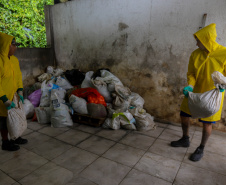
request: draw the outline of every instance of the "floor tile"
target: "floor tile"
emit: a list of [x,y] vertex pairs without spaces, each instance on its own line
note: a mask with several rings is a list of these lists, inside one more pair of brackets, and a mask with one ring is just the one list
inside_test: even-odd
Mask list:
[[33,130],[28,128],[27,128],[22,135],[23,136],[27,137],[25,136],[33,132]]
[[21,180],[19,182],[23,185],[64,185],[73,178],[73,174],[72,172],[53,163],[49,162],[33,172]]
[[71,171],[75,174],[77,174],[81,172],[81,171],[95,160],[99,157],[98,156],[89,152],[83,150],[76,147],[74,147],[72,148],[58,157],[51,161]]
[[137,148],[144,150],[146,150],[152,145],[155,140],[155,138],[144,135],[138,134],[133,132],[131,133],[130,133],[121,140],[120,143],[124,144]]
[[44,127],[49,126],[49,124],[41,124],[37,122],[29,122],[28,124],[28,128],[32,130],[36,131]]
[[28,143],[20,146],[29,150],[31,150],[37,146],[41,145],[45,142],[51,138],[51,137],[45,135],[41,133],[35,132],[34,132],[30,134],[25,137],[28,141]]
[[98,159],[87,168],[80,174],[82,177],[86,178],[99,185],[118,185],[130,170],[131,168],[104,158],[101,157]]
[[136,169],[149,174],[163,179],[170,182],[173,182],[181,163],[178,161],[164,157],[151,153],[147,152],[141,159],[135,167],[135,169]]
[[163,131],[165,128],[158,127],[154,130],[144,131],[135,131],[133,132],[138,133],[149,136],[156,138],[159,137],[159,136]]
[[99,127],[94,127],[86,125],[79,125],[76,129],[86,132],[93,134],[97,133],[98,132],[103,128]]
[[158,178],[151,175],[146,174],[140,171],[132,169],[129,173],[125,178],[120,185],[134,185],[132,184],[137,185],[171,185],[171,183]]
[[226,180],[226,176],[221,175],[217,173],[211,172],[208,170],[207,170],[193,166],[188,164],[182,163],[174,183],[174,185],[225,185]]
[[16,158],[18,156],[23,155],[23,153],[27,152],[27,150],[21,147],[20,150],[10,152],[5,150],[1,150],[0,148],[0,157],[1,155],[0,160],[0,164],[4,163],[13,158]]
[[159,139],[161,139],[169,141],[169,142],[178,140],[179,139],[182,137],[182,131],[178,131],[169,129],[165,129],[159,137]]
[[16,182],[16,181],[11,178],[7,175],[1,171],[0,172],[0,184],[3,185],[11,185]]
[[96,135],[109,139],[115,141],[119,141],[117,140],[123,139],[121,138],[127,134],[127,131],[122,129],[116,130],[104,129],[102,130],[96,134]]
[[168,125],[170,124],[157,122],[155,121],[156,126],[159,127],[165,128],[169,126]]
[[74,177],[65,185],[97,185],[97,184],[89,180],[78,175],[74,175]]
[[50,160],[53,159],[58,156],[72,147],[72,146],[62,142],[53,138],[50,138],[50,139],[46,141],[39,145],[35,145],[35,147],[31,149],[31,151],[45,158]]
[[[209,151],[217,154],[224,155],[226,156],[226,140],[225,138],[219,139],[217,139],[211,135],[208,140],[205,147],[205,151]],[[200,136],[198,135],[194,135],[191,141],[191,142],[190,146],[193,147],[197,148],[200,145],[201,141],[201,134]]]
[[69,128],[68,127],[60,128],[55,128],[48,126],[46,127],[45,127],[39,130],[38,132],[45,134],[49,136],[55,137],[56,136],[65,132],[69,130]]
[[159,139],[158,138],[150,148],[149,151],[152,153],[158,154],[162,156],[177,160],[182,161],[184,157],[187,150],[187,148],[179,147],[171,147],[170,142],[165,140]]
[[66,132],[57,136],[56,138],[63,141],[73,145],[75,145],[79,143],[90,136],[90,134],[80,131],[76,130],[70,130]]
[[98,155],[102,155],[105,152],[112,146],[116,143],[115,142],[110,140],[105,139],[97,136],[93,136],[89,138],[78,145],[76,146],[83,149],[89,151]]
[[196,148],[192,147],[190,147],[185,157],[183,162],[186,163],[191,164],[191,165],[206,169],[207,170],[220,173],[224,175],[226,175],[226,156],[221,155],[207,151],[204,151],[204,155],[202,159],[200,161],[196,162],[194,162],[189,160],[190,155],[194,152]]
[[133,167],[135,165],[145,152],[145,151],[128,146],[121,144],[118,143],[107,151],[103,156],[116,162],[118,162],[128,166]]
[[29,151],[25,151],[27,152],[24,152],[20,155],[16,156],[13,158],[9,160],[4,163],[0,164],[0,169],[5,172],[11,177],[16,180],[19,180],[33,171],[43,165],[48,162],[47,160],[42,157],[41,157],[34,153]]

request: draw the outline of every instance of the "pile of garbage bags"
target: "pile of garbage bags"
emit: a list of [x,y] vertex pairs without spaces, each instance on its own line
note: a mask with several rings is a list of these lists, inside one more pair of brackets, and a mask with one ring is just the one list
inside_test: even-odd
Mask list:
[[54,69],[54,67],[49,66],[44,74],[41,75],[37,78],[38,82],[24,89],[24,108],[27,118],[33,118],[34,121],[37,118],[38,123],[51,123],[51,126],[56,127],[72,126],[73,124],[71,117],[75,112],[84,115],[88,115],[97,118],[106,118],[102,126],[105,128],[114,129],[119,129],[121,128],[133,130],[146,130],[155,129],[154,118],[143,109],[144,99],[138,94],[134,92],[131,92],[129,88],[123,85],[119,78],[110,72],[109,69],[100,69],[95,72],[91,71],[84,73],[77,69],[67,70],[65,71],[59,68]]

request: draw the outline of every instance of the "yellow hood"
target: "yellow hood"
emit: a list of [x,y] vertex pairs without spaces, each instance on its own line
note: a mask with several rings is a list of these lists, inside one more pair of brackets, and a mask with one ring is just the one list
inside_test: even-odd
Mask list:
[[194,36],[196,36],[206,48],[209,52],[215,51],[219,44],[216,41],[217,34],[216,31],[216,24],[213,23],[203,28],[195,33]]
[[14,37],[1,32],[0,33],[0,54],[4,56],[8,56],[9,50],[9,48]]

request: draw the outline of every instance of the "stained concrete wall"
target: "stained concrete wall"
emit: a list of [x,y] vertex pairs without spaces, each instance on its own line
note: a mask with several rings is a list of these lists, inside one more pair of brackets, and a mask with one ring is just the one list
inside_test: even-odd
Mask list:
[[[179,109],[182,99],[182,89],[186,84],[186,75],[189,58],[191,52],[196,49],[196,44],[192,34],[197,31],[202,24],[203,13],[207,13],[206,25],[214,22],[217,26],[218,37],[217,40],[221,45],[226,45],[226,24],[224,24],[226,17],[226,0],[218,0],[214,1],[210,0],[138,0],[94,0],[75,0],[68,2],[55,5],[50,7],[52,16],[51,20],[53,28],[54,44],[57,64],[65,69],[78,68],[84,71],[96,70],[103,67],[108,68],[117,76],[120,78],[124,85],[129,87],[131,91],[139,93],[145,100],[145,109],[152,115],[158,118],[179,122]],[[226,117],[224,111],[222,117]]]
[[35,83],[37,79],[35,78],[38,76],[44,72],[45,72],[46,67],[50,66],[48,65],[53,65],[53,58],[52,49],[48,48],[18,48],[15,54],[16,57],[18,58],[23,77],[23,83],[24,87],[31,85]]

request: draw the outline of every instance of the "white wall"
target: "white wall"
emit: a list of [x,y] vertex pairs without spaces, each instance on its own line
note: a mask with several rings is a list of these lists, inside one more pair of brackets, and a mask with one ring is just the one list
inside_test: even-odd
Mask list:
[[189,57],[192,51],[196,48],[196,44],[192,34],[198,30],[202,23],[203,14],[207,13],[206,25],[212,23],[216,23],[218,36],[217,40],[221,45],[226,45],[226,0],[140,0],[76,0],[55,5],[51,7],[56,59],[58,65],[67,69],[72,68],[79,68],[84,71],[95,70],[103,67],[108,68],[121,79],[125,86],[128,86],[132,91],[137,92],[146,99],[145,107],[153,116],[173,121],[179,121],[179,109],[182,98],[182,89],[186,84],[186,74]]

